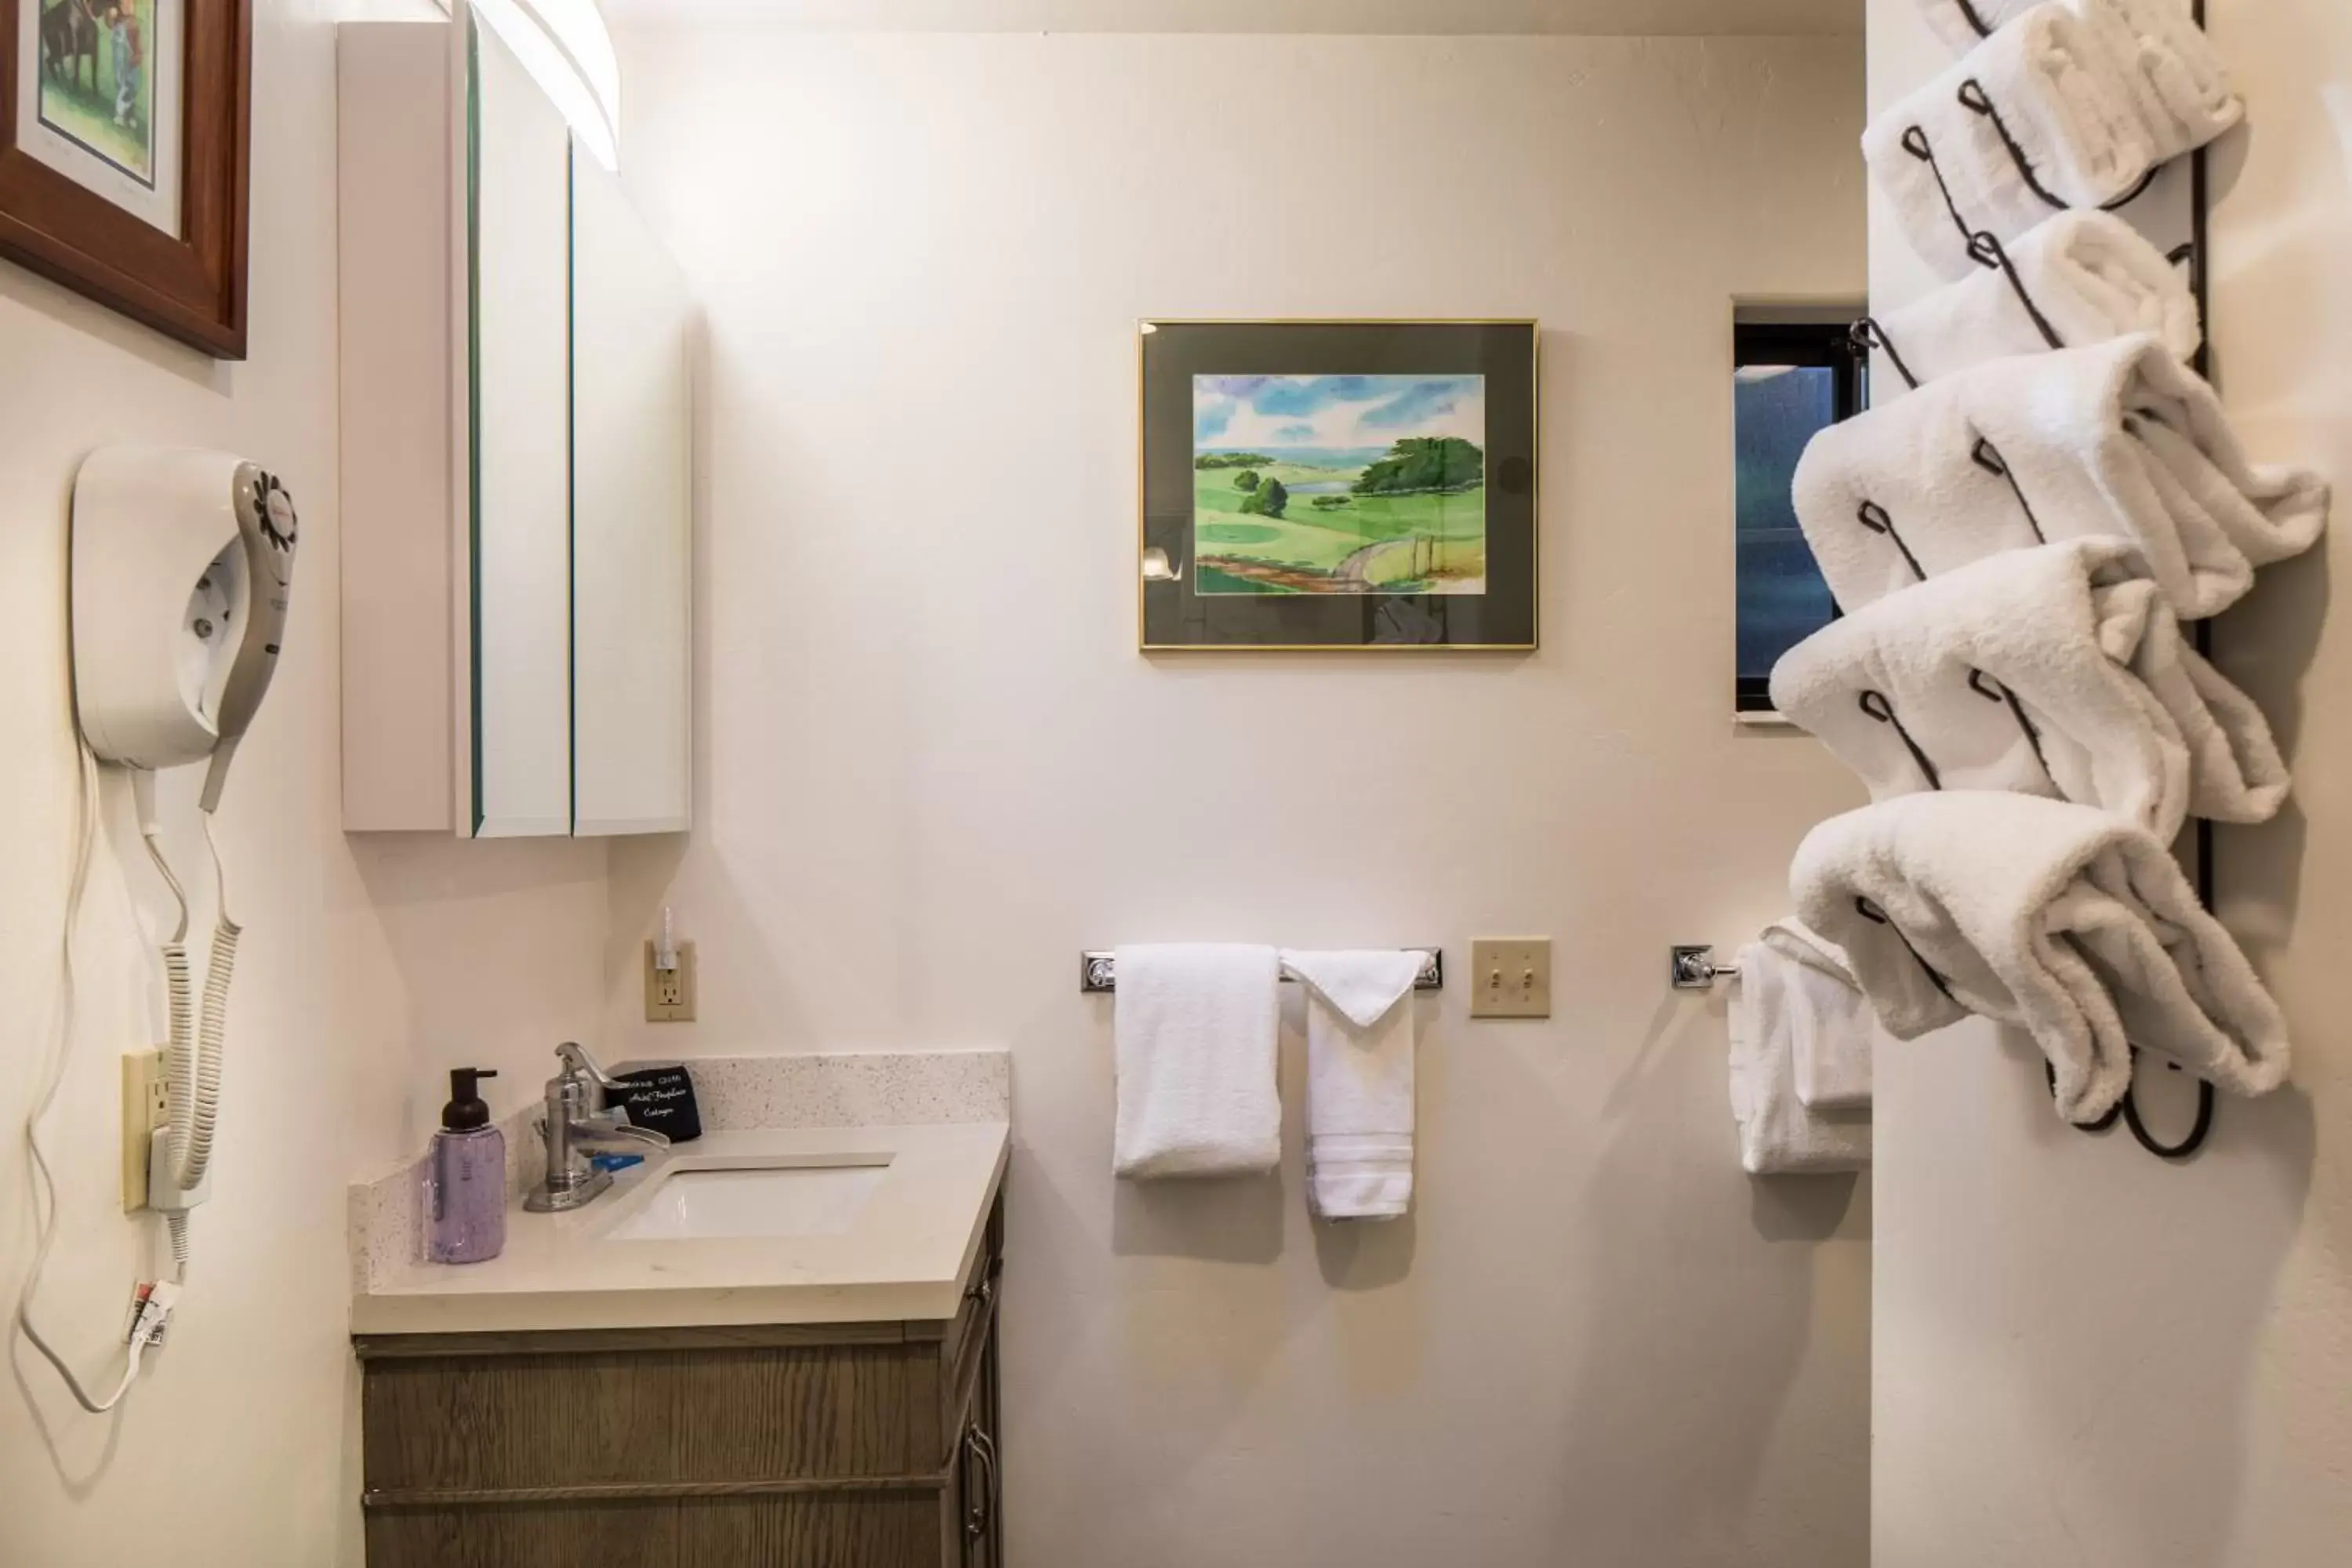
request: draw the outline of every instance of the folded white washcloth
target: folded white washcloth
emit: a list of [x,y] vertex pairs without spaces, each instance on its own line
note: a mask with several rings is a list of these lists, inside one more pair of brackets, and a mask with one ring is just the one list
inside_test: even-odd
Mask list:
[[2204,910],[2168,848],[2140,828],[2091,807],[2018,794],[1976,791],[1918,794],[1881,802],[1823,822],[1802,841],[1790,875],[1800,919],[1843,949],[1881,1023],[1895,1038],[1911,1039],[1975,1013],[2030,1032],[2053,1066],[2059,1112],[2076,1123],[2099,1120],[2129,1088],[2133,1045],[2164,1057],[2233,1092],[2260,1095],[2284,1082],[2289,1059],[2286,1028],[2279,1010],[2227,931]]
[[2004,243],[2015,240],[2059,209],[2100,207],[2130,195],[2159,162],[2155,138],[2135,101],[2133,85],[2093,29],[2062,4],[2029,7],[1943,73],[1899,100],[1870,123],[1862,138],[1865,162],[1917,253],[1948,277],[1961,277],[1976,265],[1969,245],[1973,233],[1989,232]]
[[1759,939],[1775,990],[1790,1016],[1795,1088],[1801,1103],[1817,1111],[1868,1110],[1873,1099],[1873,1062],[1880,1044],[1891,1039],[1880,1026],[1840,950],[1791,916],[1767,928]]
[[1413,1191],[1415,1020],[1410,997],[1423,960],[1416,952],[1391,950],[1320,952],[1284,950],[1281,965],[1307,989],[1307,1172],[1310,1209],[1324,1219],[1390,1219],[1408,1212]]
[[2016,279],[1998,267],[1983,269],[1876,319],[1875,324],[1904,380],[1916,384],[1934,381],[1990,360],[2095,345],[2136,333],[2154,333],[2174,356],[2187,363],[2203,341],[2199,309],[2187,278],[2129,224],[2109,213],[2091,210],[2053,215],[2005,248]]
[[2131,820],[2169,843],[2189,814],[2231,822],[2266,821],[2285,799],[2288,773],[2260,709],[2192,649],[2130,542],[2107,536],[2002,552],[1906,588],[1832,623],[1782,657],[1771,675],[1776,710],[1822,740],[1882,799],[1927,789],[2007,789],[2074,800]]
[[1844,951],[1791,914],[1767,926],[1759,940],[1786,958],[1818,971],[1849,988],[1860,989]]
[[2126,535],[2139,546],[2149,571],[2182,620],[2214,615],[2247,592],[2255,568],[2297,553],[2315,542],[2326,521],[2328,485],[2309,470],[2250,464],[2211,388],[2152,337],[2142,333],[2102,345],[1979,364],[1823,430],[1811,441],[1794,475],[1793,503],[1809,543],[1839,605],[1849,614],[1920,579],[2001,551],[2094,535]]
[[1754,1175],[1818,1173],[1861,1170],[1871,1163],[1871,1130],[1865,1079],[1864,1110],[1809,1107],[1799,1089],[1799,1042],[1815,1025],[1812,987],[1838,988],[1819,971],[1789,959],[1759,942],[1742,948],[1738,958],[1740,973],[1730,1004],[1729,1037],[1730,1100],[1739,1136],[1742,1169]]
[[1130,1178],[1213,1176],[1272,1171],[1280,1161],[1280,1113],[1276,1073],[1278,1030],[1277,954],[1271,946],[1210,944],[1120,946],[1115,952],[1116,1174]]
[[[2221,58],[2194,20],[2189,0],[2063,0],[2095,34],[2130,83],[2135,105],[2155,138],[2158,162],[2166,162],[2212,140],[2243,119],[2244,107]],[[1934,28],[1958,53],[1973,49],[1985,35],[2031,9],[2034,0],[1918,0]]]

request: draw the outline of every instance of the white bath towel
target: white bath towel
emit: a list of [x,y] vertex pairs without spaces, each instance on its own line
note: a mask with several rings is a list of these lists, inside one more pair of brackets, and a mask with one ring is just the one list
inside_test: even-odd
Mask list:
[[1413,1191],[1415,1020],[1410,997],[1423,962],[1419,952],[1391,949],[1366,951],[1283,951],[1281,966],[1307,988],[1307,1174],[1310,1209],[1324,1219],[1390,1219],[1408,1212]]
[[2073,800],[2133,821],[2168,843],[2189,814],[2231,822],[2262,822],[2275,813],[2288,791],[2288,773],[2259,708],[2190,647],[2130,542],[2109,536],[1999,553],[1899,591],[1828,626],[1783,656],[1771,675],[1776,710],[1822,740],[1882,799],[1927,789],[2006,789]]
[[2118,1102],[2129,1085],[2134,1044],[2243,1095],[2264,1093],[2284,1080],[2289,1051],[2284,1018],[2232,939],[2203,909],[2167,847],[2139,828],[2091,807],[2008,792],[1939,792],[1893,798],[1823,822],[1802,842],[1790,873],[1800,920],[1842,947],[1885,1029],[1908,1040],[1975,1013],[2028,1031],[2052,1063],[2060,1113],[2076,1122],[2095,1121]]
[[1227,1175],[1271,1171],[1280,1161],[1280,1115],[1276,1072],[1278,1030],[1277,954],[1271,946],[1206,944],[1123,945],[1115,952],[1116,1174],[1131,1178]]
[[2001,551],[2094,535],[2125,535],[2138,544],[2151,574],[2183,620],[2217,614],[2248,591],[2254,569],[2307,549],[2325,526],[2327,485],[2311,471],[2250,464],[2210,386],[2145,333],[2097,346],[1979,364],[1820,432],[1795,470],[1792,500],[1806,538],[1839,605],[1850,614],[1916,581]]
[[1817,972],[1790,961],[1759,942],[1743,948],[1738,957],[1740,973],[1730,1002],[1729,1037],[1730,1100],[1739,1137],[1742,1167],[1753,1175],[1837,1173],[1867,1168],[1871,1152],[1871,1121],[1867,1109],[1837,1110],[1808,1107],[1799,1092],[1797,1053],[1800,1032],[1812,1026],[1807,986],[1817,981],[1830,985]]
[[[2243,119],[2244,107],[2218,53],[2195,22],[2189,0],[2063,0],[2095,35],[2130,82],[2134,102],[2155,136],[2158,162],[2168,161],[2212,140]],[[2034,0],[1918,0],[1937,32],[1958,53],[1974,48],[1985,32],[2000,27],[2031,8]]]
[[2129,224],[2111,214],[2092,210],[2055,214],[2005,248],[2016,279],[1996,265],[1877,318],[1875,323],[1905,382],[1928,383],[1992,359],[2091,346],[2136,333],[2153,332],[2174,356],[2187,363],[2203,341],[2198,306],[2187,277]]
[[1865,162],[1916,251],[1947,277],[1961,277],[1976,265],[1969,251],[1971,234],[1989,231],[2005,244],[2017,239],[2059,209],[2100,207],[2131,195],[2158,163],[2154,136],[2134,101],[2133,88],[2105,46],[2064,5],[2034,5],[1983,41],[1948,70],[1897,101],[1870,123],[1862,138]]

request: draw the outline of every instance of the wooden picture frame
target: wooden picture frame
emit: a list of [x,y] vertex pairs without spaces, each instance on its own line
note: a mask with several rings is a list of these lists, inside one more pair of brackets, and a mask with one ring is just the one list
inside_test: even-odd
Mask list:
[[0,255],[214,357],[239,361],[247,354],[252,0],[0,0]]

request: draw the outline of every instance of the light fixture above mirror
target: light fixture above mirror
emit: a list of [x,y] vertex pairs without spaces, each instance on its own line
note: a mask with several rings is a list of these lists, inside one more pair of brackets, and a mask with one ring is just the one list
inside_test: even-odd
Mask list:
[[583,144],[607,169],[616,170],[620,121],[620,69],[609,30],[595,0],[471,0],[475,9],[518,56],[532,78],[549,96]]

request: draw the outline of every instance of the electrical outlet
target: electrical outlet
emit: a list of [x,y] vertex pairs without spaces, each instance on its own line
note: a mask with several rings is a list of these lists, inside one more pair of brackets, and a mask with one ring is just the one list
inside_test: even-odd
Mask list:
[[677,943],[677,967],[666,972],[656,967],[656,944],[649,941],[645,943],[645,1015],[646,1021],[660,1023],[692,1022],[696,1017],[696,946],[692,941]]
[[1471,973],[1471,1016],[1475,1017],[1549,1017],[1551,1012],[1551,945],[1549,938],[1477,939],[1473,942]]
[[121,1206],[126,1214],[146,1206],[148,1202],[150,1152],[153,1131],[168,1124],[168,1086],[163,1065],[164,1052],[161,1048],[128,1053],[121,1058]]

